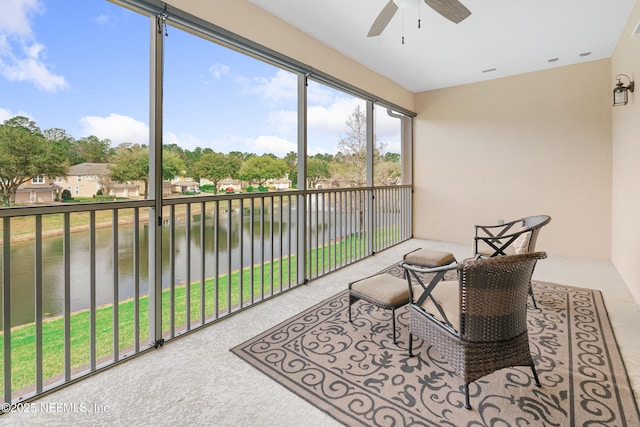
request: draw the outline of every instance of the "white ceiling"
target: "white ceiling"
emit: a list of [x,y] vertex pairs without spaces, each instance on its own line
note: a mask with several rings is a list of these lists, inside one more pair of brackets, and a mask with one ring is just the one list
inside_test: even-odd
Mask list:
[[[420,0],[415,0],[415,6],[399,9],[381,36],[374,38],[366,38],[369,28],[388,0],[326,0],[312,1],[290,0],[250,0],[251,2],[373,70],[387,77],[413,92],[418,92],[497,78],[610,57],[627,21],[636,0],[460,0],[473,14],[459,24],[454,24],[435,12]],[[421,19],[421,29],[417,28],[418,14]],[[495,71],[482,73],[495,67]],[[588,56],[579,56],[589,52]]]

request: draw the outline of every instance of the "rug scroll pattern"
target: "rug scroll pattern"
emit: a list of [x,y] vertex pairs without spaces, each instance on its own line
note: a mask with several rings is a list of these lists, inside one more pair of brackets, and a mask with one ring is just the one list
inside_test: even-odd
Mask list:
[[[353,324],[347,320],[348,297],[346,290],[231,350],[239,356],[272,378],[346,425],[391,426],[571,426],[639,426],[640,418],[600,292],[550,283],[535,282],[534,287],[538,308],[529,307],[528,315],[530,346],[542,387],[535,387],[529,368],[507,368],[484,377],[470,386],[472,410],[464,409],[463,382],[429,344],[420,340],[414,340],[415,358],[407,355],[409,313],[406,307],[398,310],[398,345],[393,343],[390,312],[360,301],[353,305]],[[400,274],[394,267],[387,273]]]

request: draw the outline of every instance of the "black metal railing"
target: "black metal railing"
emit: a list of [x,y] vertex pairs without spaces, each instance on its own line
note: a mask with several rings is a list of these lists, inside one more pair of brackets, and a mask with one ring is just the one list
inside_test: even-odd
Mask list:
[[[151,336],[149,324],[157,318],[161,319],[163,341],[174,338],[347,265],[411,237],[411,186],[231,194],[170,198],[163,201],[161,228],[162,242],[160,255],[149,242],[157,221],[149,221],[154,201],[142,201],[25,207],[0,209],[2,236],[1,275],[2,323],[0,369],[4,401],[9,403],[30,398],[106,367],[158,345],[158,340]],[[161,288],[149,283],[149,266],[159,256],[162,261]],[[149,296],[154,289],[161,289],[161,295]]]

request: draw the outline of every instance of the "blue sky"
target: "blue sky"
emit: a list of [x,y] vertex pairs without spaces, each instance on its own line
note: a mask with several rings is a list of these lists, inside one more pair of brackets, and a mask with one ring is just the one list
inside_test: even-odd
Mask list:
[[[92,135],[111,140],[114,146],[123,142],[148,143],[149,51],[150,19],[104,0],[0,0],[3,4],[0,16],[0,122],[17,115],[24,115],[35,121],[41,129],[63,128],[76,138]],[[269,152],[281,156],[290,151],[296,151],[297,126],[296,75],[169,26],[165,45],[164,142],[176,144],[191,150],[198,146],[220,152],[239,151],[261,153]],[[336,152],[338,138],[344,135],[346,120],[357,104],[364,106],[363,101],[312,82],[308,96],[308,153]],[[399,121],[377,114],[377,139],[387,142],[388,151],[398,152]]]

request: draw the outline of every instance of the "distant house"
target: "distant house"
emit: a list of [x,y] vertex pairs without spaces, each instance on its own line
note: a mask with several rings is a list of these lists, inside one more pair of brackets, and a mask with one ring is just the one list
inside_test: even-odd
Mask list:
[[38,176],[20,185],[17,190],[15,196],[15,204],[21,204],[50,203],[56,201],[57,196],[62,192],[63,188],[55,182],[52,182],[49,178],[42,176]]
[[139,196],[139,185],[132,182],[119,183],[110,181],[110,171],[107,163],[81,163],[73,166],[68,169],[66,178],[58,178],[56,183],[70,191],[72,197],[92,197],[97,194],[99,190],[105,195],[111,195],[115,197],[135,197]]
[[[234,192],[238,192],[242,190],[242,182],[229,178],[218,181],[218,191],[222,192],[228,190],[226,189],[232,188]],[[201,186],[203,183],[212,184],[212,182],[207,180],[201,179]]]
[[[140,187],[137,183],[129,181],[125,183],[110,183],[110,190],[108,194],[115,197],[123,197],[127,198],[132,197],[140,197]],[[104,188],[103,193],[104,195]]]
[[164,180],[162,184],[162,192],[163,196],[170,195],[172,194],[173,190],[174,187],[172,182],[169,180]]
[[179,176],[181,177],[176,177],[171,181],[171,193],[183,193],[194,189],[199,188],[199,184],[191,177]]
[[277,179],[272,179],[268,180],[265,184],[266,186],[280,190],[288,189],[291,188],[292,182],[289,178],[281,178]]

